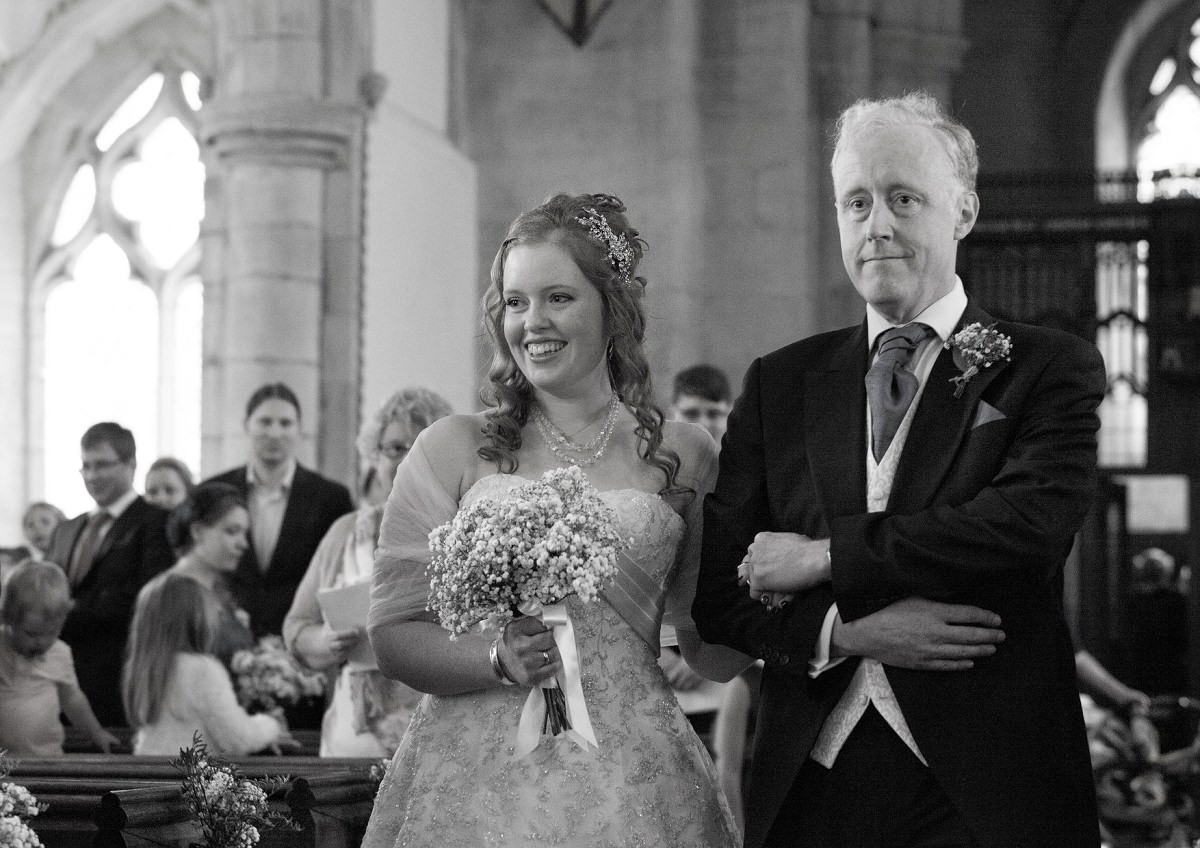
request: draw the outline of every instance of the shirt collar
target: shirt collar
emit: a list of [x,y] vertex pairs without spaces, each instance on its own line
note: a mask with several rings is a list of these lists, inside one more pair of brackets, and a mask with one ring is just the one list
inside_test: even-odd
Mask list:
[[106,512],[110,514],[114,520],[120,517],[123,513],[139,496],[137,492],[132,488],[112,503],[107,506],[96,509],[93,513],[95,515],[101,512]]
[[[280,488],[285,491],[290,491],[298,464],[294,457],[288,460],[286,470],[281,481]],[[253,463],[248,463],[246,467],[247,473],[247,483],[251,488],[258,487],[263,485],[259,480],[255,472],[255,468]]]
[[[923,323],[931,327],[937,334],[940,343],[944,343],[954,332],[967,305],[967,297],[961,280],[956,274],[953,288],[948,293],[930,305],[908,323]],[[879,335],[896,325],[880,314],[869,302],[866,307],[868,342],[868,350],[872,350]]]

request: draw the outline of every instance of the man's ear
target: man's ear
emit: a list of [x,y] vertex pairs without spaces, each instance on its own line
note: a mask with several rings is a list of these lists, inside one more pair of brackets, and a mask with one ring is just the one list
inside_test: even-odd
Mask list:
[[971,231],[977,218],[979,210],[979,199],[976,191],[969,191],[962,194],[959,199],[958,218],[955,225],[954,232],[954,240],[961,240]]

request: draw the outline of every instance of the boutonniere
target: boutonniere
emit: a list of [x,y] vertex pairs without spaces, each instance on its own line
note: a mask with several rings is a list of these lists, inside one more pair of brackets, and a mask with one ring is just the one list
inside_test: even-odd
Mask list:
[[970,379],[979,373],[980,369],[989,367],[995,362],[1009,360],[1012,347],[1011,338],[997,331],[994,324],[984,327],[977,322],[965,327],[953,335],[945,342],[944,347],[953,350],[953,361],[963,373],[949,380],[955,384],[954,397],[959,398]]

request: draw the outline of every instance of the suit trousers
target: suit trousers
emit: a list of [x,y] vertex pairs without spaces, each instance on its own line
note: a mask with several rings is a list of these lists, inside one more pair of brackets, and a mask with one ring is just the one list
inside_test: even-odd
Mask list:
[[839,753],[830,770],[807,758],[764,844],[769,848],[800,845],[810,848],[975,848],[979,846],[966,824],[931,773],[896,734],[873,706],[869,706]]

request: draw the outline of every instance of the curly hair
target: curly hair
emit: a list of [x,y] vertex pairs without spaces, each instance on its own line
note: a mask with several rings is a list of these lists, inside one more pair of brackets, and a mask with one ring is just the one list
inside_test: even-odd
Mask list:
[[[647,280],[636,273],[646,245],[625,216],[626,206],[617,198],[608,194],[557,195],[514,220],[492,263],[489,286],[483,300],[484,324],[493,346],[493,355],[482,397],[488,407],[484,432],[490,443],[477,451],[482,458],[497,463],[501,470],[511,474],[517,467],[516,451],[521,447],[521,428],[526,424],[534,398],[533,389],[511,354],[504,336],[505,304],[502,290],[506,259],[514,246],[554,243],[562,247],[601,297],[606,333],[611,339],[607,363],[612,387],[637,420],[636,432],[641,458],[664,472],[667,490],[673,488],[680,464],[677,453],[662,444],[663,412],[654,404],[651,373],[643,347],[646,319],[642,301]],[[610,258],[607,244],[590,235],[589,225],[580,221],[589,209],[601,214],[616,237],[624,236],[634,256],[624,271]]]
[[379,443],[383,433],[393,421],[401,424],[406,431],[407,438],[412,439],[434,421],[452,414],[453,410],[448,401],[436,392],[423,387],[408,387],[394,393],[385,400],[378,410],[364,421],[357,438],[357,448],[361,457],[372,464],[379,457],[380,447]]

